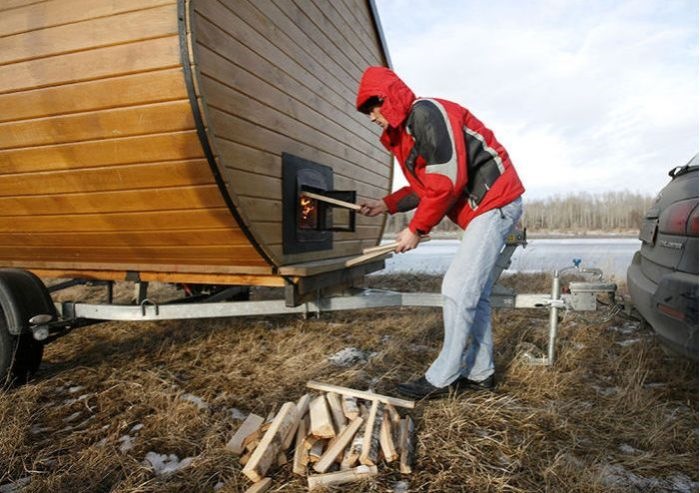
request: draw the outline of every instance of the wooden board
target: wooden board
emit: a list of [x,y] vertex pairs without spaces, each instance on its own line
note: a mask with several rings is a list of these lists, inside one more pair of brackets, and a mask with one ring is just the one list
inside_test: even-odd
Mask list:
[[[358,114],[353,105],[357,83],[366,63],[360,68],[353,60],[358,51],[346,42],[359,36],[349,24],[350,19],[339,14],[331,3],[299,5],[289,1],[284,7],[267,0],[241,2],[203,2],[195,4],[195,14],[191,20],[194,64],[199,74],[198,92],[202,101],[210,139],[222,173],[231,184],[242,184],[231,189],[234,202],[266,253],[277,265],[302,262],[306,259],[336,257],[358,252],[363,247],[375,244],[381,232],[382,218],[360,218],[356,233],[335,235],[333,250],[291,255],[283,255],[281,245],[281,181],[281,164],[279,157],[284,151],[333,167],[337,189],[357,190],[359,198],[376,198],[385,195],[390,185],[391,161],[378,140],[379,132],[364,115]],[[312,8],[318,15],[333,16],[333,22],[325,22],[319,26],[307,13]],[[272,210],[261,212],[258,203],[275,203]],[[359,50],[372,51],[372,41],[362,41]],[[375,53],[366,58],[380,60],[381,47],[374,45]],[[341,39],[345,42],[329,51],[326,46]]]
[[81,169],[70,169],[58,171],[42,171],[17,174],[0,174],[0,197],[16,196],[19,187],[22,196],[43,195],[50,191],[53,194],[99,192],[114,190],[134,190],[146,188],[160,188],[214,184],[214,179],[208,164],[204,159],[185,160],[118,165]]
[[[105,47],[83,52],[71,53],[45,59],[30,60],[13,64],[0,66],[0,94],[41,87],[45,87],[135,73],[179,66],[179,41],[177,35],[150,40],[140,41],[133,43]],[[118,66],[122,70],[114,70]]]
[[118,13],[105,17],[94,18],[53,27],[42,27],[40,37],[33,31],[8,36],[0,37],[0,65],[64,54],[80,52],[105,46],[109,46],[177,34],[177,6],[174,1],[169,4],[133,12]]
[[363,391],[340,386],[313,381],[308,381],[306,386],[311,389],[327,392],[334,392],[343,395],[347,395],[370,401],[378,401],[385,404],[390,404],[394,406],[408,408],[415,408],[415,402],[374,393],[375,392]]
[[159,102],[184,99],[187,95],[181,67],[156,70],[142,73],[114,76],[108,78],[52,87],[47,87],[0,95],[0,106],[4,109],[0,115],[0,122],[14,121],[32,118],[60,115]]
[[[50,27],[63,25],[97,18],[106,17],[116,14],[141,10],[163,5],[173,4],[173,0],[121,0],[117,2],[91,2],[87,3],[83,0],[50,0],[14,9],[3,14],[3,21],[0,25],[0,37]],[[7,4],[6,0],[3,5]]]

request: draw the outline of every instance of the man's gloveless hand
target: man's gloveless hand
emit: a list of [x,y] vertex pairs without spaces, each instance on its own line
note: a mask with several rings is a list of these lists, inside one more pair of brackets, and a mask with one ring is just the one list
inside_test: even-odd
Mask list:
[[421,237],[417,234],[413,232],[408,228],[404,228],[397,236],[396,239],[398,244],[395,250],[396,253],[403,253],[416,248],[420,241]]
[[385,213],[388,211],[386,204],[383,200],[375,200],[370,199],[366,200],[359,201],[361,208],[359,212],[363,215],[370,217],[374,217],[380,214]]

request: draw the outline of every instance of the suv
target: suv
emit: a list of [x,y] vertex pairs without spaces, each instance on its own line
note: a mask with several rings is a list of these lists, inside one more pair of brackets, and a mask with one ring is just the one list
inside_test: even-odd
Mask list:
[[651,326],[664,345],[673,351],[693,359],[698,360],[698,155],[696,154],[686,165],[673,168],[669,173],[671,180],[656,197],[652,206],[645,214],[639,237],[642,242],[640,250],[636,252],[627,272],[627,284],[634,306]]

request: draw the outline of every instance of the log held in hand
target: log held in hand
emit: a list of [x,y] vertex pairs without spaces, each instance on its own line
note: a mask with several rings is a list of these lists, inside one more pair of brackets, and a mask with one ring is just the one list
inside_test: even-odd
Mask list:
[[[384,255],[392,253],[398,245],[398,241],[394,243],[363,249],[363,254],[348,260],[345,263],[345,267],[350,267],[380,258]],[[430,237],[422,237],[420,242],[429,241]]]
[[[392,243],[366,248],[362,250],[362,254],[368,254],[378,252],[390,252],[394,250],[399,244],[397,241]],[[420,238],[420,243],[430,241],[431,237],[429,236],[424,236]]]

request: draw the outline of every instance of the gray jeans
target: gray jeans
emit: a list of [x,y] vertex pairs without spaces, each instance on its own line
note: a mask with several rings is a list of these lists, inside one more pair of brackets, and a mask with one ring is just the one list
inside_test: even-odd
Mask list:
[[522,214],[522,200],[518,198],[506,206],[483,213],[472,220],[466,228],[461,242],[442,283],[444,331],[443,348],[426,373],[426,379],[437,388],[447,386],[461,376],[477,381],[482,381],[494,373],[490,294],[494,283],[491,273],[507,237]]

